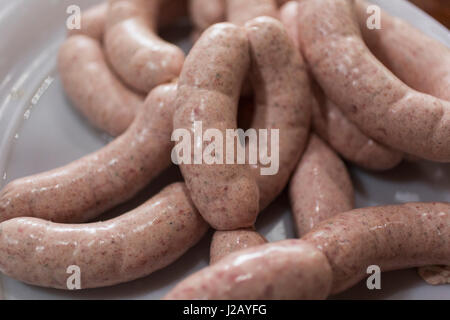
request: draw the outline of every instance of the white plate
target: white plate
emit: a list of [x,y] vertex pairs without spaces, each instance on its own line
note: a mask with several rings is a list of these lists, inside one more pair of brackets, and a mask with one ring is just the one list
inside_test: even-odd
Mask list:
[[[64,95],[55,66],[58,45],[63,41],[65,32],[66,9],[69,5],[78,4],[83,9],[100,1],[74,0],[0,0],[0,28],[3,32],[0,44],[0,188],[13,179],[44,171],[67,163],[100,148],[107,142],[108,138],[90,127],[71,107]],[[352,174],[357,192],[357,206],[362,207],[411,201],[450,201],[450,169],[448,165],[423,163],[419,164],[405,164],[391,172],[380,174],[371,174],[352,167]],[[11,299],[158,299],[186,276],[207,265],[210,235],[171,266],[143,279],[114,287],[76,292],[69,292],[33,287],[3,276],[4,297]],[[363,283],[343,294],[338,298],[391,299],[450,299],[450,286],[430,287],[417,276],[415,269],[382,274],[382,291],[369,291]],[[449,31],[417,8],[402,0],[374,0],[392,14],[402,17],[429,34],[450,46]],[[284,193],[258,220],[258,229],[272,241],[294,236],[287,197]],[[170,180],[179,178],[178,169],[172,168],[137,199],[131,203],[114,210],[116,214],[131,208],[157,191]],[[186,39],[182,40],[178,37],[178,43],[186,44]]]

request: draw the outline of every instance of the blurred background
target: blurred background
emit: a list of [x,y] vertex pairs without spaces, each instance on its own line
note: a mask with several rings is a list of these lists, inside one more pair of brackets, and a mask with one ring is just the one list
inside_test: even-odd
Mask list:
[[450,0],[409,0],[413,3],[427,12],[439,21],[448,28],[450,28]]

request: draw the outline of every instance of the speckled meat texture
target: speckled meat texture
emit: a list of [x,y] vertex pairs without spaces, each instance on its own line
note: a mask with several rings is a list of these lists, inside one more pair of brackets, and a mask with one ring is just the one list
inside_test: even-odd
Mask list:
[[[315,99],[312,104],[313,124],[314,131],[332,147],[337,152],[347,160],[352,162],[364,168],[371,170],[379,171],[391,169],[399,164],[403,158],[402,153],[385,146],[372,139],[363,133],[357,126],[347,119],[339,108],[324,95],[320,87],[313,81],[312,86],[315,95]],[[285,26],[291,38],[299,49],[298,24],[298,13],[299,3],[296,1],[288,1],[280,10],[280,19]]]
[[240,0],[226,0],[226,13],[227,21],[239,25],[244,25],[248,21],[255,18],[262,16],[266,16],[276,18],[278,18],[278,13],[277,4],[275,0],[248,0],[244,1]]
[[[174,129],[185,129],[190,132],[192,141],[192,150],[191,164],[181,164],[180,167],[193,200],[203,217],[217,230],[232,230],[253,226],[259,211],[259,193],[258,186],[247,165],[237,164],[225,164],[226,143],[223,144],[223,154],[224,164],[194,164],[194,147],[202,141],[194,141],[195,131],[194,122],[201,121],[203,133],[210,128],[218,130],[226,137],[226,129],[236,129],[237,123],[237,106],[243,79],[249,69],[249,53],[248,42],[244,29],[228,23],[215,24],[205,32],[195,45],[186,60],[179,81],[177,100],[177,108],[174,119]],[[203,142],[203,147],[207,147],[209,143]]]
[[160,4],[159,0],[110,0],[107,21],[106,31],[104,40],[107,57],[112,66],[126,84],[139,91],[146,93],[159,84],[169,82],[178,76],[184,63],[184,53],[178,47],[163,40],[155,33],[157,20],[156,19]]
[[58,62],[59,73],[65,92],[73,104],[88,120],[94,126],[114,136],[121,134],[127,129],[134,119],[136,114],[143,104],[144,98],[125,87],[110,69],[105,59],[100,43],[96,40],[83,35],[75,35],[68,38],[62,45],[59,51]]
[[68,267],[74,265],[81,269],[81,289],[109,286],[143,277],[172,263],[200,240],[209,228],[191,203],[184,184],[178,183],[170,186],[138,208],[113,220],[85,225],[75,225],[57,224],[34,218],[16,218],[0,224],[0,272],[23,282],[35,285],[63,289],[67,289]]
[[170,140],[171,134],[176,92],[176,83],[156,87],[149,96],[143,108],[130,128],[121,136],[102,149],[65,166],[51,171],[16,180],[8,184],[0,193],[0,221],[18,217],[35,217],[57,222],[71,223],[86,222],[113,207],[130,199],[156,176],[171,164],[170,153],[173,144]]
[[321,222],[340,213],[352,210],[354,206],[354,191],[352,183],[346,167],[342,161],[320,138],[313,134],[310,139],[308,146],[294,174],[290,184],[289,193],[293,214],[299,237],[304,235]]
[[164,299],[171,300],[188,300],[192,299],[227,300],[244,299],[249,300],[288,299],[324,299],[329,295],[332,278],[331,270],[326,258],[320,251],[302,240],[287,240],[281,242],[264,245],[244,250],[230,255],[212,266],[204,269],[189,277],[174,288]]
[[223,259],[225,257],[232,253],[267,243],[267,240],[263,236],[253,229],[245,229],[230,231],[215,231],[211,244],[210,251],[210,264],[212,265]]
[[438,41],[429,37],[420,31],[401,19],[391,16],[383,10],[381,14],[381,25],[382,29],[368,29],[366,23],[369,15],[365,12],[369,3],[357,0],[356,10],[359,23],[363,38],[370,49],[375,55],[382,62],[398,77],[410,87],[421,92],[426,93],[445,100],[450,101],[450,49]]
[[443,203],[413,203],[402,205],[359,209],[340,214],[322,223],[301,239],[313,244],[326,255],[333,271],[333,282],[332,293],[336,294],[349,288],[367,276],[367,268],[372,265],[378,265],[383,272],[392,270],[431,265],[450,265],[450,205]]
[[92,7],[87,10],[82,12],[80,29],[69,30],[68,33],[69,36],[79,34],[88,36],[102,43],[104,32],[108,7],[108,2],[103,3],[99,4]]
[[279,130],[279,171],[274,175],[261,175],[261,169],[264,165],[260,163],[250,166],[259,186],[260,194],[260,210],[264,209],[278,196],[287,184],[289,179],[305,148],[310,127],[312,101],[313,97],[308,76],[303,59],[289,37],[282,24],[278,21],[269,17],[260,17],[248,22],[245,26],[249,40],[251,57],[251,67],[250,78],[254,89],[255,111],[254,117],[251,127],[257,129],[268,129],[268,153],[272,154],[276,149],[271,144],[271,130]]
[[308,0],[300,2],[299,19],[299,36],[302,50],[316,78],[328,97],[340,107],[351,121],[355,122],[362,131],[376,140],[395,149],[427,159],[442,162],[450,162],[450,102],[415,91],[402,82],[371,54],[362,39],[351,1],[345,0]]

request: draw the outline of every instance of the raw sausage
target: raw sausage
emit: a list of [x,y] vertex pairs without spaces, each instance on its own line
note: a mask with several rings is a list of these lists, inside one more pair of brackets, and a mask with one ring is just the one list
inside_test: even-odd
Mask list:
[[[310,127],[311,112],[313,97],[308,76],[303,59],[293,44],[282,24],[275,19],[268,17],[259,17],[248,22],[245,26],[250,45],[251,63],[250,77],[254,91],[255,110],[254,117],[251,127],[255,129],[268,129],[268,154],[278,154],[279,162],[279,169],[276,174],[262,175],[261,170],[262,164],[251,165],[252,172],[258,184],[260,192],[260,211],[268,206],[282,191],[287,184],[289,179],[305,148]],[[270,143],[273,130],[279,130],[279,143],[275,147]]]
[[317,249],[302,240],[287,240],[281,242],[268,244],[244,250],[230,255],[217,263],[194,274],[176,286],[164,299],[169,300],[191,300],[195,299],[222,300],[238,300],[301,299],[324,299],[329,295],[332,278],[330,266],[325,256]]
[[126,84],[140,92],[147,93],[153,88],[158,85],[172,80],[178,76],[184,63],[184,53],[177,47],[164,41],[155,34],[156,24],[156,18],[160,4],[159,0],[110,0],[107,21],[106,31],[104,40],[106,52],[109,61],[114,69]]
[[369,5],[367,2],[358,0],[356,3],[356,11],[363,38],[369,48],[376,57],[382,62],[398,77],[406,84],[415,90],[432,95],[438,98],[450,101],[450,49],[438,41],[429,37],[403,20],[392,16],[381,10],[381,23],[382,29],[369,29],[366,24],[368,19],[367,8]]
[[125,133],[102,149],[65,166],[51,171],[16,180],[8,184],[0,193],[0,221],[18,217],[35,217],[57,222],[72,223],[85,222],[90,220],[109,209],[132,198],[139,191],[147,185],[150,181],[171,164],[170,152],[173,145],[170,140],[176,91],[176,83],[162,85],[154,89],[134,122]]
[[[312,106],[312,122],[314,131],[345,159],[354,163],[364,168],[371,170],[379,171],[391,169],[398,165],[403,159],[402,153],[385,146],[367,136],[354,124],[347,119],[336,105],[330,100],[326,98],[322,90],[315,81],[312,81],[312,86],[315,96],[315,100]],[[288,1],[280,10],[280,18],[297,47],[300,49],[298,34],[298,22],[297,20],[299,4],[297,1]]]
[[206,232],[208,227],[191,202],[184,184],[176,183],[166,188],[160,193],[138,208],[113,220],[90,224],[72,225],[58,224],[34,218],[16,218],[0,224],[0,272],[26,283],[46,287],[67,289],[67,279],[71,276],[67,272],[69,266],[76,266],[80,268],[82,289],[110,286],[143,277],[172,263],[198,242]]
[[96,127],[114,136],[122,134],[129,126],[133,121],[138,110],[141,109],[144,101],[143,97],[133,92],[122,84],[116,77],[107,64],[100,44],[98,41],[83,35],[75,35],[70,37],[64,42],[59,51],[58,64],[59,72],[64,89],[69,98],[77,109]]
[[289,193],[292,210],[297,229],[298,236],[301,237],[307,233],[320,222],[334,216],[339,213],[346,212],[353,209],[354,205],[354,193],[353,186],[345,165],[339,157],[322,141],[314,133],[310,138],[308,146],[294,174],[290,184]]
[[362,131],[378,141],[401,151],[434,161],[446,162],[450,160],[450,102],[439,99],[413,90],[399,80],[372,55],[364,43],[353,10],[352,2],[347,0],[322,0],[312,1],[308,0],[300,2],[299,19],[299,36],[302,50],[317,80],[327,96],[341,108],[351,121],[355,122]]
[[432,265],[450,265],[450,205],[443,203],[412,203],[408,204],[359,209],[340,214],[323,222],[301,239],[314,245],[326,255],[333,271],[333,282],[332,293],[336,294],[349,288],[364,278],[368,267],[372,265],[378,265],[383,272],[393,270]]
[[[249,50],[248,41],[244,30],[232,24],[222,23],[213,26],[204,32],[191,51],[185,62],[178,84],[177,107],[174,118],[174,128],[188,131],[192,142],[199,132],[198,124],[201,123],[204,133],[210,128],[221,131],[222,137],[226,137],[226,129],[236,129],[237,123],[237,107],[242,83],[249,67]],[[208,143],[198,140],[191,144],[192,148],[189,158],[191,164],[187,164],[180,161],[180,167],[193,201],[206,221],[214,228],[218,230],[232,230],[253,226],[259,210],[259,193],[258,186],[247,165],[243,164],[225,164],[225,142],[221,153],[223,162],[208,164],[201,159],[194,159],[195,149],[199,144],[207,147]],[[201,164],[192,164],[200,160]]]

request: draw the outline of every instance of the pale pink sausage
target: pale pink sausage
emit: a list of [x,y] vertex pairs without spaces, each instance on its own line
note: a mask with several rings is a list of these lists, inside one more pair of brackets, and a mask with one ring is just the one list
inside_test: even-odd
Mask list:
[[105,2],[94,6],[82,12],[80,29],[74,29],[68,31],[68,36],[76,35],[79,34],[88,36],[102,43],[107,14],[108,8],[108,4],[109,3]]
[[[305,148],[310,127],[311,112],[313,97],[310,86],[310,82],[303,59],[289,37],[283,26],[278,20],[268,17],[259,17],[246,23],[245,28],[249,39],[251,58],[250,80],[254,89],[255,112],[251,127],[255,129],[268,129],[268,152],[278,153],[279,165],[278,171],[274,174],[262,175],[261,168],[268,167],[258,162],[258,165],[251,165],[252,172],[258,184],[260,192],[260,210],[264,209],[280,194],[287,184],[289,179]],[[273,130],[279,130],[279,137],[278,150],[270,143]]]
[[252,229],[239,229],[241,230],[227,231],[215,231],[211,244],[210,251],[210,263],[211,265],[216,263],[220,260],[232,253],[267,243],[266,239],[256,231]]
[[431,38],[401,19],[394,17],[383,11],[381,13],[381,25],[382,29],[370,29],[366,26],[369,15],[367,11],[368,2],[357,0],[356,11],[363,38],[371,51],[382,62],[400,79],[412,88],[421,92],[426,93],[445,100],[450,101],[450,49],[438,41]]
[[223,300],[237,300],[300,299],[324,299],[329,295],[332,278],[331,269],[325,256],[317,249],[302,240],[287,240],[281,242],[268,244],[244,250],[230,255],[217,263],[194,274],[176,286],[164,299],[169,300],[190,300],[194,299]]
[[333,271],[333,282],[332,293],[336,294],[349,288],[367,276],[367,268],[372,265],[378,265],[383,272],[392,270],[431,265],[450,265],[450,205],[445,203],[410,203],[410,204],[359,209],[340,214],[323,222],[301,239],[314,245],[326,255]]
[[[354,124],[347,119],[336,105],[324,95],[320,87],[314,81],[312,87],[313,87],[316,98],[312,108],[313,112],[313,126],[316,133],[323,139],[330,144],[330,146],[346,159],[366,169],[379,171],[391,169],[399,164],[403,158],[402,153],[380,144],[366,135]],[[297,47],[300,49],[298,33],[298,13],[299,3],[296,1],[288,1],[280,10],[280,18]]]
[[170,186],[141,206],[130,212],[112,220],[98,223],[76,225],[58,224],[34,218],[16,218],[0,224],[0,272],[26,283],[46,287],[68,289],[67,280],[71,274],[66,272],[69,266],[76,266],[80,268],[82,289],[110,286],[143,277],[172,263],[198,242],[206,232],[208,227],[191,202],[183,183],[177,183]]
[[[182,130],[189,134],[192,142],[199,130],[195,128],[195,123],[201,122],[203,133],[211,128],[218,130],[226,137],[226,129],[236,129],[237,123],[237,107],[242,83],[249,67],[249,56],[248,41],[244,30],[232,24],[222,23],[213,26],[204,32],[191,51],[185,62],[178,84],[177,109],[174,118],[174,128]],[[203,217],[217,230],[233,230],[253,226],[259,211],[259,193],[258,186],[247,165],[239,164],[226,164],[225,146],[224,142],[222,156],[223,164],[207,164],[201,159],[202,164],[194,164],[194,158],[195,146],[202,142],[192,143],[191,154],[188,156],[192,164],[181,163],[180,167],[193,200]],[[203,141],[203,147],[207,147],[209,143]]]
[[75,35],[68,38],[61,46],[58,58],[58,67],[64,89],[72,103],[89,121],[92,125],[114,136],[121,134],[126,130],[133,121],[138,110],[142,108],[144,98],[125,87],[110,69],[105,60],[101,45],[98,41],[83,35]]
[[344,0],[310,0],[300,2],[299,19],[299,34],[302,50],[316,78],[328,97],[340,107],[351,121],[355,122],[362,131],[378,141],[401,151],[431,160],[443,162],[450,161],[450,102],[439,99],[413,90],[398,79],[372,55],[364,43],[353,10],[352,1]]
[[109,6],[106,30],[104,41],[107,57],[113,68],[127,85],[141,92],[148,93],[151,89],[160,84],[171,81],[179,75],[184,62],[184,54],[181,49],[159,38],[155,32],[157,25],[157,16],[160,4],[159,0],[109,0]]
[[244,1],[240,0],[226,0],[226,11],[227,21],[239,25],[244,25],[248,21],[255,18],[262,16],[267,16],[271,17],[278,18],[278,12],[277,5],[275,0],[248,0]]
[[170,139],[172,131],[172,125],[176,92],[176,83],[156,87],[149,96],[144,106],[129,129],[121,136],[100,150],[62,167],[47,172],[16,180],[8,184],[0,193],[0,221],[18,217],[35,217],[57,222],[74,223],[89,221],[109,209],[132,198],[154,178],[171,164],[170,152],[173,145]]
[[334,216],[339,213],[346,212],[353,209],[354,205],[354,193],[353,186],[345,165],[339,157],[322,141],[314,133],[310,138],[308,146],[294,174],[290,184],[289,195],[298,236],[301,237],[322,221]]

